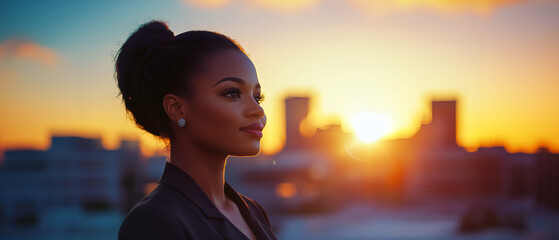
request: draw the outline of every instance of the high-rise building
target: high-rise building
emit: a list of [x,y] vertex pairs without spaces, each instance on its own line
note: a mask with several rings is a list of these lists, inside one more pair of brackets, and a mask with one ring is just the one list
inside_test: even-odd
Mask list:
[[431,126],[439,132],[439,136],[440,142],[443,146],[447,146],[452,147],[456,146],[456,127],[457,123],[456,118],[457,114],[456,107],[456,100],[452,100],[448,101],[432,101],[432,119]]
[[456,138],[457,124],[457,113],[456,108],[457,100],[448,100],[446,101],[431,101],[431,122],[425,125],[423,125],[414,138],[416,142],[421,148],[454,149],[458,147]]
[[286,130],[285,149],[295,149],[308,147],[304,137],[300,134],[300,127],[301,125],[308,115],[309,111],[309,97],[289,97],[285,99],[285,126]]

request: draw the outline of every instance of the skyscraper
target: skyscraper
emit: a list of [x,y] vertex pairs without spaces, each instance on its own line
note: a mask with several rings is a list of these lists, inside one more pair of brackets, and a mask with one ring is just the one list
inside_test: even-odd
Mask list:
[[285,118],[286,136],[284,149],[293,149],[302,148],[306,147],[306,143],[305,138],[301,135],[300,130],[300,125],[305,119],[308,115],[309,109],[309,97],[289,97],[285,99]]

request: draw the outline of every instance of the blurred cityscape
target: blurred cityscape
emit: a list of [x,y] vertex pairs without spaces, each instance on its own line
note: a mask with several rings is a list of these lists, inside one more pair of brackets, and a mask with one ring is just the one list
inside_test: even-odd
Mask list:
[[[350,135],[343,132],[340,125],[332,125],[317,129],[313,137],[304,137],[299,128],[308,116],[310,97],[287,97],[285,101],[285,123],[286,135],[284,149],[274,156],[262,155],[250,158],[230,157],[226,169],[226,179],[237,191],[255,199],[267,209],[279,239],[559,239],[559,155],[542,148],[536,153],[509,153],[502,147],[482,147],[471,153],[456,143],[456,117],[459,110],[456,99],[432,100],[431,121],[423,125],[413,137],[403,139],[381,140],[372,144],[353,144]],[[142,156],[138,141],[122,140],[120,147],[114,150],[104,149],[100,139],[75,136],[53,136],[50,148],[45,151],[20,149],[6,150],[0,170],[0,239],[115,239],[122,219],[138,200],[155,187],[163,170],[166,155]]]

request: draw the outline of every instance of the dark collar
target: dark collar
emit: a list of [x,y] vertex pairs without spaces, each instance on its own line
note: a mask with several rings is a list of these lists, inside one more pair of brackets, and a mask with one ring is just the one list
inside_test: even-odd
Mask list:
[[[244,236],[241,231],[236,228],[215,206],[192,177],[171,163],[166,163],[165,169],[160,181],[160,183],[166,184],[174,188],[182,194],[186,198],[198,207],[205,217],[209,219],[224,239],[238,239],[239,235]],[[268,238],[266,232],[263,228],[263,224],[254,217],[251,213],[247,204],[243,198],[227,183],[225,183],[225,195],[229,198],[236,204],[243,217],[258,239],[264,239]],[[228,224],[224,224],[224,220],[230,223]]]
[[160,182],[169,185],[174,188],[200,208],[201,212],[208,218],[224,218],[224,216],[215,206],[192,177],[191,177],[186,173],[179,168],[172,164],[167,162],[162,176]]

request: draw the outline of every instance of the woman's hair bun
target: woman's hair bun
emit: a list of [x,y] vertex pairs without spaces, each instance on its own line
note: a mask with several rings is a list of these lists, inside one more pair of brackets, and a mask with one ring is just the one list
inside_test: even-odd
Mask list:
[[242,48],[231,39],[224,35],[215,32],[203,31],[191,31],[175,36],[165,23],[158,21],[151,21],[139,27],[137,31],[131,34],[119,51],[116,57],[115,75],[126,109],[133,117],[137,125],[144,130],[164,139],[169,139],[172,133],[170,120],[163,106],[162,100],[166,94],[174,94],[180,96],[187,96],[190,90],[189,79],[197,73],[207,57],[222,49],[231,49],[243,52]]
[[[159,46],[173,38],[174,34],[168,27],[166,23],[158,21],[153,21],[144,24],[139,27],[137,31],[131,34],[127,40],[122,46],[117,55],[116,64],[116,76],[122,97],[126,108],[131,113],[139,127],[157,136],[162,136],[161,130],[157,123],[148,121],[150,117],[141,109],[150,100],[144,98],[149,97],[144,94],[146,86],[142,72],[143,66],[149,57]],[[141,117],[145,114],[148,119]]]

